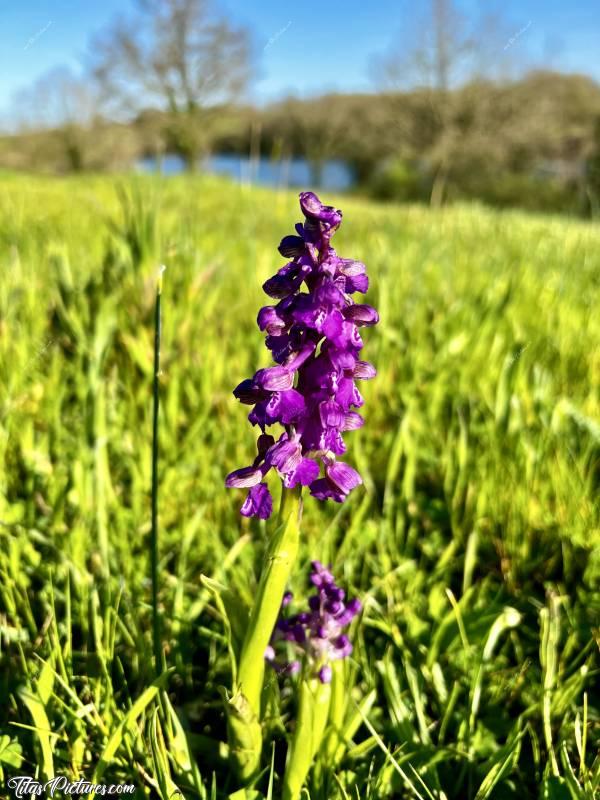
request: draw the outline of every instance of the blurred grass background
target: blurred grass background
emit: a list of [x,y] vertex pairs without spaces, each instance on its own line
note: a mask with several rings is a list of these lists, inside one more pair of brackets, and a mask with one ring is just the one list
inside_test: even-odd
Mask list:
[[[227,633],[221,608],[200,578],[209,575],[250,605],[266,534],[264,523],[239,518],[242,493],[224,490],[224,474],[253,458],[255,435],[230,390],[269,359],[254,318],[265,300],[260,284],[282,264],[275,247],[299,217],[296,194],[234,185],[215,178],[35,178],[3,175],[0,196],[0,371],[2,386],[0,417],[0,771],[90,776],[98,763],[111,779],[132,781],[150,796],[167,797],[173,779],[188,797],[224,797],[232,786],[221,748],[224,725],[218,686],[230,684]],[[326,196],[345,211],[335,247],[341,255],[365,261],[371,277],[370,301],[381,311],[381,325],[367,334],[365,353],[380,373],[364,387],[366,426],[348,436],[349,456],[366,480],[343,507],[305,500],[301,560],[292,589],[302,599],[309,559],[331,562],[340,582],[363,599],[365,609],[354,635],[355,695],[369,722],[358,715],[349,754],[311,786],[311,797],[592,798],[600,780],[598,680],[600,413],[600,234],[596,227],[563,218],[488,211],[472,204],[434,210]],[[186,758],[178,725],[161,731],[152,682],[149,593],[150,442],[154,287],[158,263],[165,263],[160,476],[161,604],[170,667],[168,700],[189,736],[197,769]],[[284,763],[280,723],[273,723],[275,781]],[[292,698],[274,691],[274,703],[293,721]]]

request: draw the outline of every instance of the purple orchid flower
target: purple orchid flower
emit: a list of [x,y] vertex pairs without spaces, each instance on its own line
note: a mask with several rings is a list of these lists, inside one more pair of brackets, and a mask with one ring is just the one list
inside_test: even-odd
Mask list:
[[[266,344],[277,365],[261,369],[236,387],[233,395],[241,402],[253,406],[248,419],[262,431],[258,444],[258,454],[252,466],[236,470],[227,476],[226,487],[250,489],[241,511],[243,515],[267,519],[272,512],[272,499],[264,479],[269,470],[276,469],[286,487],[309,486],[311,495],[321,500],[330,499],[341,503],[362,480],[357,470],[336,459],[347,451],[341,434],[363,426],[363,418],[354,410],[364,404],[355,382],[376,376],[374,365],[358,358],[363,344],[358,328],[376,325],[379,319],[377,311],[371,305],[355,303],[350,295],[368,291],[368,280],[364,263],[338,257],[330,242],[342,219],[342,212],[322,203],[313,192],[302,192],[299,203],[306,220],[296,226],[297,235],[285,236],[279,247],[280,254],[291,260],[263,285],[264,291],[278,303],[264,307],[258,312],[257,326],[266,333]],[[264,432],[267,426],[281,424],[284,430],[277,442]]]
[[[286,617],[282,614],[279,618],[264,657],[279,674],[296,674],[301,668],[301,657],[308,659],[309,668],[322,683],[330,683],[332,675],[331,662],[348,657],[354,648],[344,630],[361,610],[361,602],[357,599],[346,601],[344,590],[337,586],[333,574],[319,562],[313,561],[310,580],[317,592],[309,598],[309,610]],[[282,610],[290,604],[293,596],[288,592],[283,599]],[[287,660],[286,655],[291,646],[298,658]]]

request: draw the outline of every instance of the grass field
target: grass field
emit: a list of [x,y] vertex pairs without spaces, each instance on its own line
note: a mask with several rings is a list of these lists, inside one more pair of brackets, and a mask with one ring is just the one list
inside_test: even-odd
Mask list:
[[[241,188],[213,179],[44,179],[0,177],[0,797],[10,797],[5,783],[11,775],[65,775],[135,783],[137,796],[222,798],[236,787],[227,765],[221,687],[231,685],[229,651],[245,622],[224,617],[228,596],[251,605],[265,542],[266,524],[240,518],[241,492],[223,489],[225,473],[251,460],[255,436],[230,390],[268,360],[255,315],[264,298],[260,284],[283,263],[275,247],[299,218],[296,194]],[[600,230],[574,221],[460,207],[435,212],[417,207],[387,207],[327,196],[345,211],[335,245],[341,255],[364,260],[371,276],[370,300],[381,312],[381,324],[366,333],[365,356],[378,366],[378,377],[364,386],[366,426],[348,436],[348,461],[358,466],[366,482],[342,507],[305,499],[300,560],[292,589],[302,599],[310,559],[332,563],[340,583],[363,599],[364,611],[353,627],[355,688],[347,699],[348,748],[339,760],[319,758],[308,785],[311,798],[591,799],[600,785],[600,709],[598,637],[600,599]],[[168,676],[165,693],[153,683],[149,545],[154,285],[158,263],[164,263],[160,460],[160,596]],[[273,677],[270,718],[261,796],[276,798],[295,707],[289,681],[279,693]]]

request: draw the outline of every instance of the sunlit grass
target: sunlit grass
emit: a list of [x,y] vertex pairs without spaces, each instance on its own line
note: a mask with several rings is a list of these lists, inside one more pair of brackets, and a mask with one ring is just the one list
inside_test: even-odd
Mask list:
[[[254,435],[230,389],[268,360],[255,322],[263,281],[282,264],[275,247],[298,219],[296,194],[241,188],[213,179],[33,179],[8,176],[0,181],[0,636],[0,767],[6,774],[93,774],[98,770],[166,798],[176,783],[187,797],[224,797],[234,788],[219,740],[226,740],[219,685],[230,686],[227,627],[202,574],[225,585],[250,605],[266,529],[238,517],[242,494],[223,487],[224,475],[254,457]],[[366,353],[379,369],[378,378],[364,386],[366,426],[348,437],[349,461],[359,466],[366,484],[342,507],[305,500],[301,557],[293,588],[301,597],[310,558],[332,562],[341,582],[364,600],[365,611],[356,631],[353,743],[333,772],[321,762],[309,787],[313,799],[403,797],[409,779],[422,797],[483,798],[592,797],[599,780],[598,650],[591,628],[599,621],[600,541],[600,234],[594,225],[465,207],[434,212],[421,207],[383,207],[343,198],[327,198],[345,210],[335,248],[367,263],[382,324],[366,333]],[[152,663],[150,583],[151,402],[154,292],[157,264],[165,263],[160,448],[161,600],[173,714],[158,708]],[[273,692],[274,798],[286,754],[278,709],[290,730],[295,712],[289,698]]]

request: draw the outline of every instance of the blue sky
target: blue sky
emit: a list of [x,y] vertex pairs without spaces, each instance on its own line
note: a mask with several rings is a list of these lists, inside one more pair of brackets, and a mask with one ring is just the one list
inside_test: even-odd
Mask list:
[[[250,26],[254,32],[261,73],[253,88],[253,98],[261,103],[291,93],[304,96],[328,90],[349,91],[374,90],[371,64],[375,55],[386,51],[410,25],[417,4],[408,0],[346,0],[340,3],[278,0],[222,0],[221,6],[231,18]],[[100,3],[77,0],[0,0],[0,110],[7,110],[16,91],[25,87],[46,71],[58,65],[77,65],[85,55],[90,36],[118,13],[127,12],[132,0],[104,0]],[[501,5],[508,35],[516,40],[509,47],[518,62],[586,73],[600,81],[600,0],[507,0]],[[473,17],[482,9],[492,9],[496,0],[477,3],[472,0],[458,0],[466,17]],[[489,57],[493,59],[505,47],[491,44]]]

